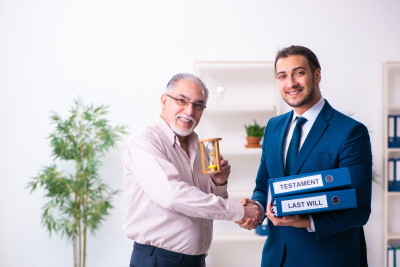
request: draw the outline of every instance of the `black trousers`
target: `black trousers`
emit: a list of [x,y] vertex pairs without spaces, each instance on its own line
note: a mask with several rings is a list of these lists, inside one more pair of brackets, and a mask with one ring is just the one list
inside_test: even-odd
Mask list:
[[133,248],[133,250],[130,262],[130,267],[206,267],[205,260],[207,254],[199,255],[188,255],[167,250],[159,248],[153,246],[140,244],[135,242]]

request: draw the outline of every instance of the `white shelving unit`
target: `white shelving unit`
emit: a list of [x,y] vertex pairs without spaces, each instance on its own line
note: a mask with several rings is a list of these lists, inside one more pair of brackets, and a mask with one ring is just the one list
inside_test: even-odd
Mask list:
[[384,254],[384,262],[382,266],[387,266],[387,244],[393,240],[400,240],[400,216],[399,209],[400,211],[400,192],[396,192],[388,191],[388,172],[389,174],[388,161],[389,158],[400,158],[400,148],[388,148],[388,115],[395,114],[400,115],[400,62],[387,62],[383,64],[383,119],[384,123],[383,146],[383,164],[384,168],[383,183],[383,198],[384,196],[383,205],[383,236],[384,240],[383,244]]
[[[221,138],[220,145],[221,154],[227,159],[232,167],[228,185],[229,199],[238,202],[244,198],[250,198],[255,185],[255,179],[259,166],[261,154],[261,148],[245,148],[246,140],[246,132],[243,124],[250,124],[255,120],[264,127],[270,118],[277,115],[279,108],[279,97],[274,74],[274,63],[262,61],[254,62],[195,62],[195,72],[205,83],[210,93],[206,109],[197,130],[200,139]],[[242,229],[233,222],[225,221],[214,221],[214,239],[207,260],[207,266],[228,266],[233,267],[238,266],[259,266],[261,261],[261,253],[266,237],[257,235],[254,230],[250,231]]]

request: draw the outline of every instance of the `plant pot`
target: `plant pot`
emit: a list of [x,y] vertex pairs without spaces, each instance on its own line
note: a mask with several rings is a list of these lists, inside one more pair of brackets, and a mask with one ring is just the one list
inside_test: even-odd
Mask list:
[[244,146],[247,148],[259,148],[261,147],[260,143],[261,137],[252,136],[248,136],[247,138],[246,136],[247,142],[248,143]]

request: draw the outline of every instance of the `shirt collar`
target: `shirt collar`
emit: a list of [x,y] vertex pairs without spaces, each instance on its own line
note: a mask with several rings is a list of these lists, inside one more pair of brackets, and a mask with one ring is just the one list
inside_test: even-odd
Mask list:
[[296,114],[295,110],[293,113],[292,122],[293,123],[298,116],[306,118],[308,122],[314,122],[322,109],[325,103],[325,101],[323,97],[321,97],[319,101],[311,108],[301,115]]

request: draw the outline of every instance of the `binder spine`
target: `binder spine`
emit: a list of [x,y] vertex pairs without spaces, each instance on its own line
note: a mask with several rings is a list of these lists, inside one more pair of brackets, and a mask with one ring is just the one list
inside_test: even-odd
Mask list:
[[395,115],[388,115],[388,147],[391,148],[396,147],[395,136],[396,138],[396,132],[397,116]]
[[396,178],[396,159],[393,158],[389,158],[388,161],[388,191],[396,191],[396,182],[395,184]]
[[348,168],[341,168],[324,171],[290,176],[271,179],[268,181],[271,192],[272,197],[279,197],[306,193],[326,191],[329,190],[342,188],[346,187],[350,187],[351,181],[349,173]]
[[306,194],[282,197],[278,197],[274,199],[273,207],[272,208],[274,215],[280,217],[280,216],[300,214],[306,214],[325,211],[337,210],[342,209],[353,208],[357,207],[355,189],[349,189],[345,190],[341,190],[325,192]]
[[400,240],[390,240],[387,246],[387,266],[390,267],[395,267],[399,265],[398,263],[400,263]]
[[395,139],[394,144],[396,148],[400,148],[400,115],[398,115],[396,116],[395,125]]
[[396,158],[394,164],[394,179],[395,183],[394,190],[396,191],[400,191],[400,158]]
[[395,267],[395,249],[392,245],[388,245],[387,250],[387,267]]
[[388,115],[388,147],[391,148],[400,148],[400,115]]

